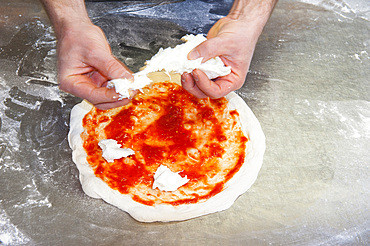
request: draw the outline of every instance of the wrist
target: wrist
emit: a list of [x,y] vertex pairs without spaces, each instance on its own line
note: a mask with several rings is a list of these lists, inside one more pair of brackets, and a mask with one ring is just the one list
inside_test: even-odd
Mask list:
[[41,0],[43,4],[51,22],[54,28],[57,38],[59,38],[65,30],[71,27],[76,25],[80,25],[85,23],[87,24],[91,24],[91,21],[88,16],[85,5],[84,0]]
[[227,17],[234,20],[242,21],[248,25],[252,25],[256,28],[262,30],[269,18],[277,1],[278,0],[235,0],[232,7],[229,12]]
[[54,23],[53,23],[55,34],[57,39],[59,39],[65,35],[65,33],[70,33],[68,32],[75,30],[77,26],[78,27],[80,28],[85,25],[92,25],[92,23],[89,18],[85,18],[77,17],[76,18],[70,17],[66,17],[68,18],[61,17]]

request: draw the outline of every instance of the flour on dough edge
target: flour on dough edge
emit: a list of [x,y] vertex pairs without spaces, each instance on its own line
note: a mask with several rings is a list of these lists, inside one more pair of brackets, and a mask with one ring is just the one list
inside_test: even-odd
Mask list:
[[249,140],[246,144],[246,152],[245,161],[240,169],[225,185],[223,190],[219,193],[205,201],[193,204],[185,204],[174,206],[167,204],[161,204],[152,206],[148,206],[134,201],[131,196],[112,189],[103,181],[95,175],[93,170],[86,159],[87,155],[83,147],[80,135],[84,130],[82,124],[83,117],[89,112],[92,107],[88,102],[84,101],[74,106],[71,112],[70,133],[69,131],[68,138],[71,149],[73,150],[72,157],[80,173],[79,177],[84,192],[89,196],[95,198],[100,198],[109,203],[123,210],[128,213],[135,219],[142,222],[158,222],[181,221],[221,211],[230,208],[237,198],[248,190],[256,180],[263,161],[263,157],[265,150],[265,137],[259,122],[244,100],[235,93],[231,92],[225,97],[229,102],[228,108],[231,110],[235,109],[238,111],[242,128],[244,134]]

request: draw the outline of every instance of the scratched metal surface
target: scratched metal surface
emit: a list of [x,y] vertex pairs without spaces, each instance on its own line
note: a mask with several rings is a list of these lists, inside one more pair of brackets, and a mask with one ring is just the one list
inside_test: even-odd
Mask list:
[[[182,222],[145,224],[136,222],[130,216],[105,202],[87,197],[81,189],[78,179],[78,172],[71,159],[71,152],[66,141],[70,110],[80,99],[58,92],[55,65],[55,38],[40,4],[35,0],[0,0],[0,202],[0,245],[241,245],[369,245],[370,241],[370,193],[369,173],[370,151],[370,50],[369,5],[366,0],[334,0],[280,1],[259,41],[246,83],[238,92],[255,113],[265,131],[267,147],[263,166],[256,182],[248,192],[240,197],[231,208],[225,211]],[[227,13],[232,1],[153,1],[88,2],[90,18],[104,29],[112,46],[114,54],[135,71],[161,47],[173,46],[184,33],[206,32],[216,20]]]

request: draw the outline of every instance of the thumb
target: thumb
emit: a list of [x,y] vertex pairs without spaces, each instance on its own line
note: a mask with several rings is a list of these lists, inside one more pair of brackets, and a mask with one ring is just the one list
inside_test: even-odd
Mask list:
[[221,40],[217,37],[206,40],[197,46],[192,50],[189,52],[188,57],[189,60],[194,60],[202,57],[203,58],[202,62],[205,62],[210,59],[218,56],[223,55],[223,45],[221,44]]

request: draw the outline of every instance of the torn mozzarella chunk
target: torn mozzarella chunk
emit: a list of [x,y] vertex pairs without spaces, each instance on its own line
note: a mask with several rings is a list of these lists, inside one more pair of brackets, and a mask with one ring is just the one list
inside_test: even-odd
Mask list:
[[99,146],[102,150],[102,155],[104,159],[108,162],[114,162],[115,159],[118,159],[132,155],[136,154],[135,153],[132,149],[126,148],[121,148],[121,145],[116,142],[118,141],[111,139],[103,139],[105,140],[101,140],[98,144]]
[[220,76],[225,76],[231,72],[231,68],[225,66],[221,59],[218,57],[212,58],[202,64],[203,57],[193,60],[189,60],[188,55],[190,51],[203,42],[207,40],[201,33],[197,35],[186,35],[181,39],[186,42],[173,48],[160,49],[158,53],[152,57],[149,61],[146,62],[146,67],[142,72],[147,73],[159,71],[171,72],[175,72],[181,74],[185,72],[191,72],[195,69],[199,69],[206,73],[209,78],[213,79]]
[[213,79],[219,77],[227,75],[231,72],[231,68],[225,66],[220,57],[217,57],[210,59],[204,63],[202,63],[199,67],[199,69],[205,73],[208,77],[209,79]]
[[199,69],[207,75],[209,79],[213,79],[219,77],[228,75],[231,71],[231,68],[225,65],[219,57],[212,58],[203,63],[202,62],[203,58],[199,58],[194,60],[189,60],[187,56],[191,50],[208,39],[201,34],[195,35],[186,35],[181,39],[186,42],[173,48],[169,47],[165,49],[161,48],[156,55],[153,56],[150,60],[146,61],[146,65],[143,70],[134,74],[134,80],[124,79],[115,79],[108,82],[108,87],[115,88],[116,92],[120,94],[121,98],[130,98],[130,90],[136,90],[141,89],[153,82],[146,76],[150,73],[163,71],[169,75],[170,72],[181,74],[185,72],[191,73],[194,69]]
[[163,165],[160,165],[156,171],[154,175],[154,182],[152,187],[153,189],[158,188],[159,190],[166,191],[174,191],[185,184],[190,180],[185,176],[186,177],[182,177],[177,173],[173,172],[167,167]]
[[135,75],[134,73],[134,79],[114,79],[108,82],[108,88],[115,88],[116,93],[120,94],[120,99],[127,98],[131,98],[130,91],[136,90],[140,90],[151,83],[152,81],[144,74],[140,74],[136,73]]

